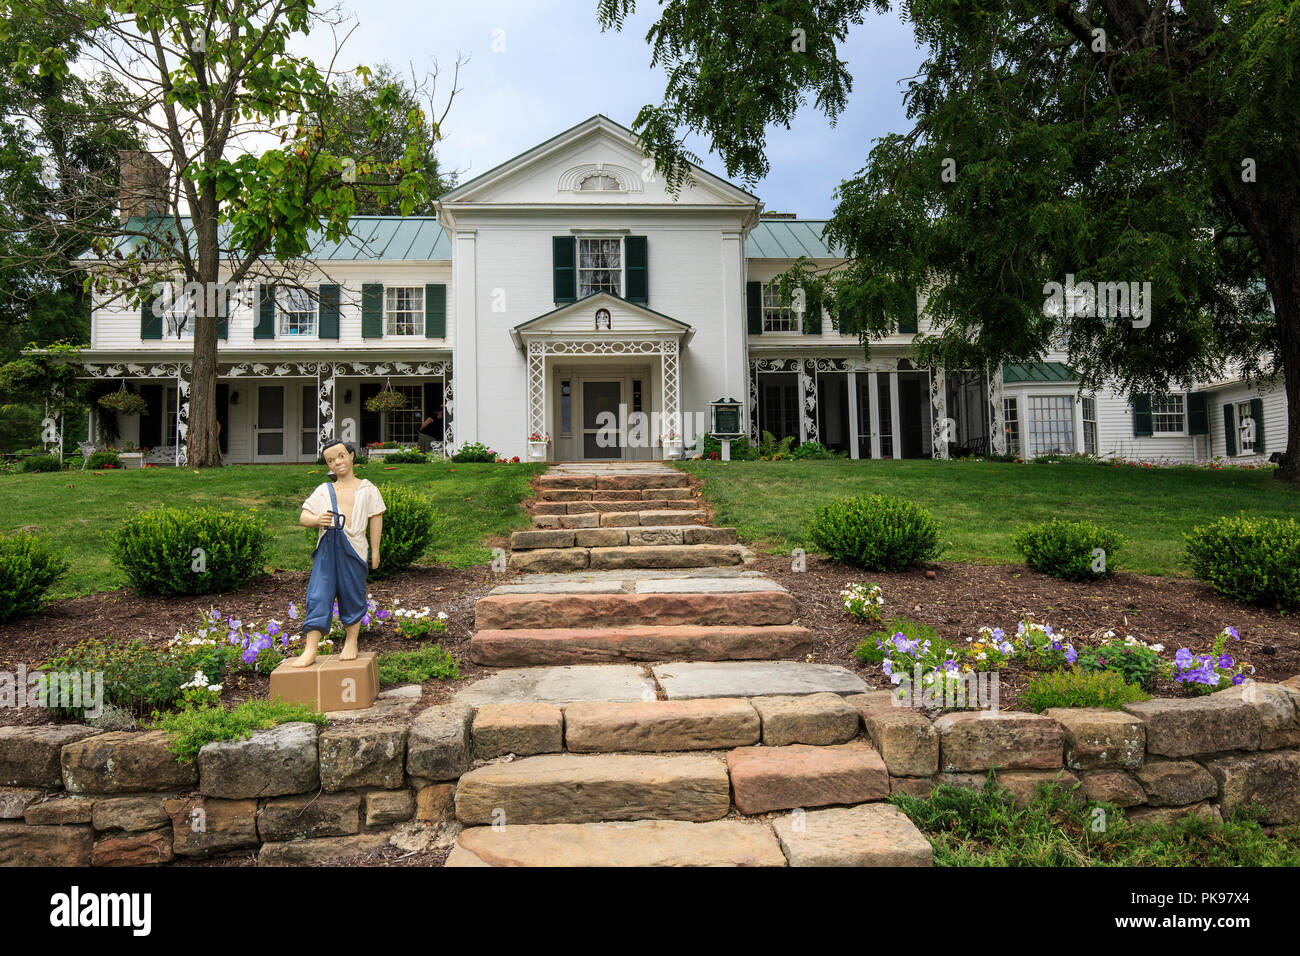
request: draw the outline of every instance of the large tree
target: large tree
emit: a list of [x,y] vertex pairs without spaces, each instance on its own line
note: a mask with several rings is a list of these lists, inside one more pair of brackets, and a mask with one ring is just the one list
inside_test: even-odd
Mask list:
[[[642,108],[634,127],[674,185],[686,174],[685,132],[701,133],[732,175],[752,183],[767,173],[766,131],[789,122],[809,97],[832,121],[847,104],[853,80],[838,51],[866,11],[897,9],[927,53],[904,98],[912,129],[876,140],[860,173],[840,185],[829,235],[844,244],[849,265],[831,278],[799,264],[785,280],[787,294],[798,285],[833,308],[841,327],[866,339],[886,333],[920,287],[934,328],[916,343],[921,359],[956,368],[1036,358],[1054,344],[1063,346],[1090,386],[1109,384],[1133,394],[1220,376],[1226,363],[1252,378],[1281,376],[1288,404],[1288,448],[1276,476],[1300,483],[1300,89],[1300,5],[1290,0],[904,0],[776,0],[745,5],[693,0],[666,0],[646,39],[669,77],[663,103]],[[1065,283],[1068,274],[1077,282],[1151,282],[1150,317],[1117,317],[1100,308],[1053,308],[1048,283]],[[601,25],[619,29],[636,0],[599,0]]]
[[178,281],[199,292],[189,302],[194,327],[187,460],[193,466],[220,465],[215,403],[218,327],[226,290],[247,280],[301,275],[314,233],[335,241],[346,236],[359,192],[374,192],[409,213],[426,189],[419,135],[426,118],[408,110],[396,88],[380,89],[368,121],[375,142],[384,130],[407,131],[406,147],[396,165],[376,154],[340,155],[330,150],[339,78],[332,62],[322,66],[292,49],[311,31],[328,32],[339,24],[336,16],[305,0],[0,0],[0,41],[27,22],[46,22],[77,39],[71,49],[54,44],[20,43],[15,67],[37,77],[86,70],[106,74],[128,91],[133,106],[121,119],[140,126],[165,169],[166,215],[136,218],[96,240],[99,261],[90,273],[98,291],[119,292],[138,305],[161,280]]

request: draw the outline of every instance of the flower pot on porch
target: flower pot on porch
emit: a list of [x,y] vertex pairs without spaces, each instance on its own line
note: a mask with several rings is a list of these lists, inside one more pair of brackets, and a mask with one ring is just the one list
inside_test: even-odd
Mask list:
[[682,456],[683,447],[681,439],[665,439],[662,444],[665,460],[672,460],[680,459]]
[[528,443],[528,460],[535,462],[543,462],[548,460],[549,443],[545,441],[530,441]]

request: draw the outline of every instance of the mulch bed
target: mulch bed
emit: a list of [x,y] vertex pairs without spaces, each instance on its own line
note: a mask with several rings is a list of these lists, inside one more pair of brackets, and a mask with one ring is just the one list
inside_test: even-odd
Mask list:
[[[984,626],[1001,627],[1010,635],[1023,614],[1068,632],[1075,645],[1102,643],[1105,630],[1164,645],[1167,660],[1182,646],[1196,653],[1208,652],[1210,642],[1228,624],[1237,628],[1242,642],[1231,642],[1227,653],[1256,667],[1255,680],[1277,681],[1300,674],[1300,616],[1233,603],[1191,579],[1118,573],[1098,583],[1069,583],[1035,572],[1021,565],[932,564],[933,579],[920,570],[896,573],[864,572],[808,555],[806,572],[793,572],[789,557],[762,556],[750,568],[766,572],[791,592],[798,607],[796,622],[813,631],[813,661],[849,667],[875,687],[889,686],[878,665],[864,665],[851,653],[873,630],[848,616],[839,592],[853,582],[880,583],[885,600],[883,615],[907,617],[934,628],[939,636],[960,643]],[[1000,707],[1014,710],[1018,694],[1032,674],[1005,665],[1000,675]],[[1155,689],[1154,696],[1188,696],[1181,685],[1162,681]]]
[[[246,621],[275,619],[292,626],[286,612],[291,601],[303,608],[309,572],[278,571],[255,579],[240,590],[224,594],[166,598],[139,594],[129,588],[51,602],[38,614],[0,625],[0,670],[16,672],[19,664],[35,665],[89,637],[138,638],[146,643],[164,644],[179,631],[192,633],[209,607]],[[474,631],[473,604],[504,578],[483,566],[460,570],[440,567],[417,567],[392,577],[368,582],[368,592],[386,609],[396,597],[406,606],[447,612],[448,631],[436,641],[460,660],[461,675],[470,680],[486,672],[468,660],[468,643]],[[226,684],[221,697],[229,705],[254,697],[265,697],[269,687],[269,676],[240,674]],[[390,624],[361,637],[361,651],[412,650],[423,643],[401,638]],[[0,708],[0,725],[56,723],[61,719],[41,708]],[[425,703],[442,702],[464,683],[433,680],[424,685]]]

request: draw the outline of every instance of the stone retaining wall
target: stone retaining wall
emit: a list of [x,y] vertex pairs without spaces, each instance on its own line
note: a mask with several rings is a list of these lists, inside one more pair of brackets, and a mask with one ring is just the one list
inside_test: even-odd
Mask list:
[[[243,741],[209,744],[192,764],[181,764],[168,752],[162,732],[100,732],[82,725],[0,728],[0,865],[145,865],[232,853],[256,853],[259,865],[303,864],[362,853],[387,844],[395,826],[413,821],[432,824],[454,820],[457,780],[477,763],[502,756],[601,751],[601,718],[628,726],[616,709],[655,707],[649,703],[571,705],[573,721],[566,720],[565,707],[545,704],[437,705],[407,717],[330,725],[286,724]],[[936,719],[891,705],[889,691],[846,696],[861,720],[841,727],[844,708],[788,699],[674,701],[674,719],[658,727],[649,712],[635,722],[644,750],[666,751],[753,745],[835,745],[857,735],[871,743],[888,771],[889,790],[925,794],[938,782],[981,787],[990,769],[1023,802],[1040,782],[1080,783],[1079,796],[1126,806],[1132,819],[1169,819],[1193,813],[1221,820],[1240,808],[1254,808],[1266,825],[1300,821],[1300,680],[1299,676],[1281,684],[1240,687],[1195,699],[1159,699],[1127,706],[1124,710],[1056,709],[1043,714],[952,712]],[[683,720],[696,708],[702,723]]]

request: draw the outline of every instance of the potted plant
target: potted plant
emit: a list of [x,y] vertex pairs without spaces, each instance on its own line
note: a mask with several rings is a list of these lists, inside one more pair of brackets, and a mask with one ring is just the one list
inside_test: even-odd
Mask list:
[[137,445],[125,445],[114,449],[124,469],[139,469],[143,467],[144,449]]
[[393,441],[388,441],[379,443],[372,443],[367,449],[370,459],[379,463],[391,455],[417,450],[419,446],[411,445],[406,445]]
[[393,390],[391,383],[386,383],[385,388],[380,392],[367,399],[365,403],[365,408],[372,413],[385,413],[394,412],[406,408],[406,396]]
[[100,406],[111,410],[119,414],[144,415],[148,413],[148,407],[144,398],[137,394],[122,389],[100,396],[97,401]]
[[544,433],[533,432],[528,437],[528,460],[541,462],[548,460],[550,436]]
[[660,436],[661,446],[662,444],[665,460],[671,460],[680,459],[682,455],[683,445],[681,435],[675,432],[670,432]]

